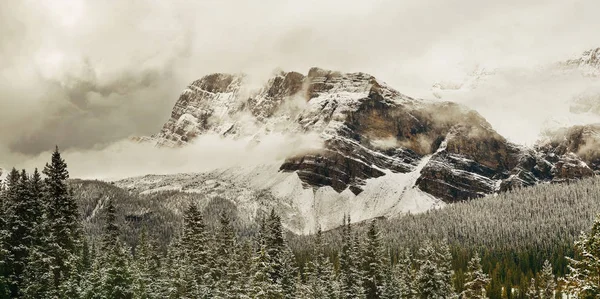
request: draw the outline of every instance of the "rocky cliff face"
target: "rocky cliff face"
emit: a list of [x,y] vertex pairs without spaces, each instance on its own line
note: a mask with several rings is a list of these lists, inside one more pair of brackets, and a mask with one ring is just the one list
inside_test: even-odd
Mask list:
[[592,175],[600,169],[600,159],[594,148],[598,139],[598,126],[572,128],[556,134],[532,148],[526,148],[511,143],[494,131],[486,120],[476,112],[450,102],[418,100],[402,94],[370,75],[362,73],[348,74],[314,68],[305,75],[294,72],[280,72],[259,88],[250,88],[244,75],[214,74],[193,82],[181,95],[172,112],[171,117],[159,134],[143,139],[164,146],[184,146],[202,134],[219,134],[227,138],[252,138],[259,142],[263,136],[274,132],[293,133],[316,133],[323,139],[324,145],[322,149],[286,159],[279,168],[280,172],[295,172],[308,189],[329,186],[339,193],[349,190],[356,195],[360,194],[369,179],[398,174],[418,172],[413,188],[417,188],[446,202],[454,202],[542,182],[560,182]]

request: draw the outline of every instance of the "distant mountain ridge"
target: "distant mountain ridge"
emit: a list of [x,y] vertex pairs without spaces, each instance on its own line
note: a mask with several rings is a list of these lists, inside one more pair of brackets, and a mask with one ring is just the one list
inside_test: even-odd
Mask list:
[[[279,165],[265,167],[256,172],[245,170],[224,170],[216,177],[231,176],[248,182],[245,188],[268,192],[276,201],[285,199],[288,204],[288,213],[301,215],[298,210],[307,209],[317,223],[327,213],[356,213],[359,219],[422,210],[448,203],[479,197],[521,186],[529,186],[542,182],[563,182],[593,175],[600,171],[597,152],[584,150],[600,140],[598,134],[577,132],[597,132],[598,126],[589,126],[560,132],[530,148],[511,143],[497,133],[480,114],[463,106],[450,102],[415,99],[400,93],[369,74],[361,73],[342,73],[312,67],[306,75],[296,72],[279,72],[258,89],[249,87],[243,74],[212,74],[193,82],[181,95],[174,107],[169,120],[158,134],[139,139],[160,146],[184,146],[203,134],[218,134],[226,138],[244,138],[258,141],[272,133],[317,133],[324,142],[323,148],[299,156],[289,157]],[[139,184],[133,179],[118,183],[141,192],[156,190],[160,184]],[[322,200],[323,191],[332,199],[327,209],[315,212],[317,201]],[[258,184],[251,178],[269,176],[271,181]],[[414,209],[415,204],[407,204],[410,200],[423,201],[421,207]],[[173,180],[163,177],[157,181]],[[298,225],[301,230],[309,224]],[[237,180],[228,180],[233,185]]]

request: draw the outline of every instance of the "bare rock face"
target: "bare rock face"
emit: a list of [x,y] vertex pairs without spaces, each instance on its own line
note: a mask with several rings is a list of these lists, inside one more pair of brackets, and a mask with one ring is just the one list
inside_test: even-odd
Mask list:
[[544,154],[547,160],[553,162],[555,166],[552,173],[558,181],[576,179],[593,175],[600,170],[600,125],[586,125],[584,126],[575,126],[559,130],[551,135],[548,140],[544,140],[537,145],[538,151]]
[[415,99],[402,94],[370,75],[363,73],[342,73],[313,67],[306,75],[294,72],[279,72],[259,87],[253,89],[244,75],[214,74],[193,82],[181,95],[174,107],[170,118],[159,134],[139,140],[163,146],[183,146],[203,134],[218,134],[227,138],[252,138],[259,142],[262,136],[272,133],[317,133],[323,141],[323,148],[294,157],[289,157],[281,164],[280,171],[296,172],[306,187],[316,188],[330,186],[339,193],[347,189],[358,195],[368,180],[393,173],[415,173],[418,177],[414,187],[450,203],[544,182],[561,182],[593,175],[600,169],[600,156],[596,150],[599,140],[599,127],[571,128],[531,148],[525,148],[511,143],[492,129],[489,123],[478,113],[455,103]]

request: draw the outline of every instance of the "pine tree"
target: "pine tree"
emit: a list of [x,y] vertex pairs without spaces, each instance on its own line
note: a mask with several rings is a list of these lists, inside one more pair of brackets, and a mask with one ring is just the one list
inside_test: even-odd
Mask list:
[[271,265],[269,274],[271,281],[279,283],[282,277],[282,254],[284,247],[284,242],[283,231],[280,217],[275,212],[273,208],[270,215],[267,219],[265,226],[266,231],[264,233],[266,248],[268,252],[269,261]]
[[4,182],[0,180],[0,299],[5,299],[10,297],[9,280],[9,272],[8,265],[9,253],[7,244],[8,238],[8,228],[6,219],[7,215],[8,204],[7,193]]
[[282,253],[282,277],[280,282],[284,298],[289,299],[295,298],[296,293],[297,281],[298,277],[297,274],[298,272],[296,266],[295,258],[289,246],[286,243],[284,249]]
[[534,278],[532,278],[526,293],[526,298],[531,299],[540,299],[539,292],[536,286],[536,282]]
[[46,176],[45,181],[45,192],[44,196],[46,203],[46,214],[47,228],[45,232],[48,236],[46,241],[48,246],[47,254],[48,258],[51,263],[53,286],[54,290],[59,290],[62,283],[68,280],[70,275],[73,271],[72,267],[76,265],[70,263],[78,258],[81,245],[81,236],[80,219],[76,202],[67,184],[67,180],[69,175],[65,161],[63,160],[57,147],[52,155],[51,162],[45,166],[43,172]]
[[381,237],[375,221],[374,219],[370,224],[367,235],[366,245],[364,255],[362,259],[365,265],[365,270],[364,285],[367,298],[380,298],[383,290],[386,275],[384,274],[389,271],[388,268],[388,259],[382,244]]
[[106,210],[105,222],[102,239],[101,253],[94,268],[96,272],[91,279],[91,287],[87,288],[84,298],[102,298],[129,299],[133,298],[134,293],[133,288],[133,276],[130,270],[130,255],[129,251],[120,239],[120,231],[117,223],[116,214],[116,209],[111,198],[109,198]]
[[5,251],[4,262],[6,281],[8,284],[11,297],[16,297],[20,295],[20,280],[24,267],[25,258],[27,258],[24,246],[21,243],[19,239],[23,237],[24,224],[19,214],[23,209],[23,196],[21,176],[17,170],[13,168],[6,178],[6,186],[5,195],[6,200],[5,205],[6,211],[5,215],[6,227],[6,234],[3,245]]
[[242,275],[237,256],[237,242],[235,232],[230,219],[227,213],[223,212],[220,216],[220,229],[217,235],[217,246],[215,258],[216,265],[213,268],[213,276],[216,282],[215,295],[219,297],[231,298],[240,296],[241,291],[241,281]]
[[382,290],[381,299],[394,299],[401,298],[402,283],[400,279],[401,275],[400,276],[398,264],[394,266],[390,268],[392,269],[386,273],[384,285]]
[[171,242],[167,255],[167,256],[162,268],[163,275],[166,279],[164,287],[162,291],[165,298],[188,298],[191,291],[195,284],[195,276],[191,269],[193,268],[189,265],[182,244],[181,238],[177,238]]
[[451,276],[449,276],[450,270],[449,250],[443,246],[438,250],[436,250],[430,241],[426,241],[421,249],[419,249],[418,270],[415,281],[418,297],[423,299],[428,298],[454,298],[455,296],[452,285]]
[[552,266],[548,260],[545,261],[543,265],[542,270],[538,278],[538,283],[540,290],[539,289],[540,295],[540,299],[554,299],[554,293],[556,289],[556,284],[555,277],[553,273]]
[[350,258],[353,262],[351,268],[351,275],[356,283],[351,289],[352,298],[356,298],[361,299],[366,298],[366,294],[365,289],[362,283],[363,279],[362,279],[365,275],[360,262],[360,255],[362,247],[361,241],[358,233],[355,231],[354,236],[352,243],[352,248],[350,252]]
[[342,298],[349,299],[360,298],[364,298],[364,290],[362,286],[362,275],[360,271],[359,251],[359,240],[358,235],[353,235],[350,224],[351,222],[349,216],[344,215],[342,230],[342,246],[340,254],[340,269],[339,282],[342,294]]
[[398,278],[400,285],[400,298],[409,299],[416,298],[416,290],[414,284],[416,274],[413,265],[413,260],[412,255],[410,250],[406,249],[400,251],[400,256],[398,260],[398,264],[396,266],[398,273]]
[[237,255],[238,263],[241,274],[239,287],[241,293],[240,297],[245,298],[250,293],[251,279],[253,275],[253,265],[254,249],[252,246],[251,241],[246,240],[242,245]]
[[[211,271],[210,267],[211,263],[210,260],[216,263],[217,257],[213,257],[209,247],[209,239],[201,212],[195,204],[191,204],[186,211],[184,215],[184,229],[180,245],[181,255],[181,261],[185,263],[182,267],[187,269],[181,269],[185,272],[190,272],[190,276],[185,279],[192,279],[188,283],[190,288],[204,295],[210,294],[211,289],[215,288],[214,281],[220,279],[220,269],[215,269],[219,266],[212,263],[215,271]],[[232,238],[229,235],[227,239]]]
[[487,298],[486,293],[486,288],[490,281],[488,275],[483,272],[481,265],[481,260],[476,252],[473,258],[469,261],[466,276],[466,282],[464,286],[464,290],[461,294],[461,298],[468,299],[482,299]]
[[567,257],[570,272],[566,278],[566,289],[568,293],[575,294],[582,298],[595,298],[600,296],[600,251],[597,249],[600,248],[600,215],[598,215],[593,223],[591,231],[586,234],[582,233],[578,241],[575,242],[575,247],[578,253],[581,258],[578,260]]
[[262,234],[259,234],[258,241],[258,251],[253,260],[253,271],[252,282],[250,292],[250,297],[258,299],[278,299],[283,298],[283,291],[278,283],[272,280],[271,273],[274,273],[272,261],[272,257],[269,256],[269,252],[267,248],[267,241]]
[[134,266],[135,271],[134,276],[135,285],[134,290],[134,298],[139,299],[145,299],[162,298],[161,293],[160,279],[159,275],[160,271],[160,259],[157,252],[156,244],[148,239],[147,231],[144,229],[141,234],[139,239],[139,243],[136,248],[136,252]]
[[454,288],[453,277],[454,279],[454,271],[452,265],[452,257],[450,249],[447,240],[443,240],[439,247],[437,251],[436,257],[436,261],[440,270],[442,277],[443,285],[442,292],[446,293],[446,298],[455,298],[456,294]]
[[313,253],[313,259],[309,264],[308,283],[310,287],[311,298],[337,298],[338,292],[335,282],[336,278],[333,271],[333,267],[325,253],[325,246],[320,226],[317,231],[315,242],[315,250]]

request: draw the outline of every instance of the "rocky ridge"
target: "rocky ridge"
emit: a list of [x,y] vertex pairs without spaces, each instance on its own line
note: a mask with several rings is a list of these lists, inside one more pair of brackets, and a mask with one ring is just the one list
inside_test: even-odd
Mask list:
[[348,74],[314,68],[305,75],[295,72],[282,72],[275,75],[262,87],[254,90],[247,88],[244,75],[216,74],[206,76],[192,83],[181,95],[161,132],[145,140],[161,146],[184,146],[201,134],[218,134],[228,138],[252,138],[259,142],[262,137],[274,132],[299,133],[318,133],[324,141],[323,149],[286,159],[279,167],[280,172],[295,172],[306,188],[330,187],[339,193],[350,191],[355,195],[362,193],[367,180],[384,176],[390,173],[411,173],[420,165],[418,177],[411,188],[416,188],[446,202],[454,202],[542,182],[557,182],[589,176],[598,171],[597,153],[582,155],[579,144],[590,144],[598,135],[573,133],[542,142],[531,149],[513,144],[500,135],[476,112],[451,102],[419,100],[402,94],[370,75],[363,73]]

